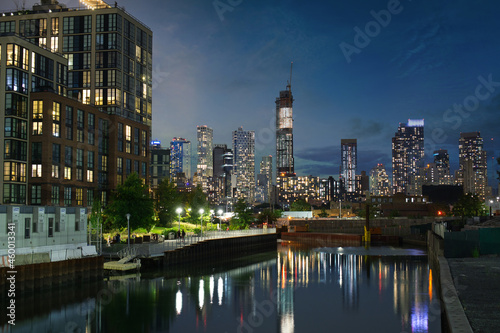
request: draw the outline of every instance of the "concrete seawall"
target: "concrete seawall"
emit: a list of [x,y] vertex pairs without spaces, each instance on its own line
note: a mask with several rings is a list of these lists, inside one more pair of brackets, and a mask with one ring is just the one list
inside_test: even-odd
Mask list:
[[181,248],[171,251],[165,252],[163,258],[163,266],[167,267],[171,265],[198,262],[222,262],[239,257],[277,249],[277,241],[278,233],[247,236],[206,240]]
[[102,279],[103,273],[103,257],[90,257],[53,262],[38,263],[34,264],[16,266],[13,270],[7,267],[0,267],[0,296],[6,295],[8,290],[7,277],[13,275],[7,272],[15,271],[15,284],[16,292],[21,294],[26,293],[37,292],[65,285],[69,285],[83,281],[93,281]]
[[444,241],[430,230],[428,233],[428,248],[429,260],[438,268],[440,285],[440,294],[442,310],[444,311],[444,319],[450,333],[471,333],[473,332],[457,293],[447,260],[443,255],[444,249]]

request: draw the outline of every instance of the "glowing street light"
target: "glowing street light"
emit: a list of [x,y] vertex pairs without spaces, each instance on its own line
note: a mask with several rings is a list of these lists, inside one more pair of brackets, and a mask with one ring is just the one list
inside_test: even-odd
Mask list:
[[182,207],[181,209],[180,207],[176,209],[177,214],[178,212],[179,222],[179,235],[181,234],[180,225],[181,219],[180,215],[182,212]]
[[132,214],[128,213],[126,215],[127,220],[128,232],[128,241],[127,239],[128,245],[128,251],[130,255],[130,219],[131,215]]

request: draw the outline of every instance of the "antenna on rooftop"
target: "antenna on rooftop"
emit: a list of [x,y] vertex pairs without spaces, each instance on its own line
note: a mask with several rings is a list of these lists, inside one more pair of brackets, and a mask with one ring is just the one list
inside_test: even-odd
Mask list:
[[293,60],[291,63],[290,75],[290,79],[291,80],[287,81],[287,88],[290,92],[291,90],[292,74],[293,64]]
[[25,10],[25,8],[26,0],[22,0],[22,3],[21,0],[13,0],[11,1],[15,4],[16,10],[16,11]]

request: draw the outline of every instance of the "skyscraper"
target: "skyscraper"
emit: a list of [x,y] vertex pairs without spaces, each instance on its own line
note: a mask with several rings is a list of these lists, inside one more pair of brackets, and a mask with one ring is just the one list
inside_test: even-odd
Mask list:
[[370,190],[370,194],[374,196],[390,196],[392,192],[391,187],[390,181],[385,168],[384,165],[379,163],[379,164],[370,170],[370,179],[369,184]]
[[208,188],[208,180],[213,177],[213,129],[205,125],[201,126],[197,126],[197,171],[198,177],[201,181],[201,185],[205,193],[207,192]]
[[[272,156],[271,155],[267,156],[263,156],[260,165],[260,171],[257,177],[257,184],[256,201],[269,203],[271,196],[271,190],[272,168]],[[257,200],[257,194],[259,194],[259,198]]]
[[254,198],[255,184],[255,131],[244,131],[242,127],[235,131],[233,131],[232,139],[234,159],[234,166],[233,171],[236,178],[236,197],[245,199],[249,203],[253,202]]
[[357,139],[341,139],[341,157],[340,176],[344,186],[346,192],[351,193],[355,192],[356,188],[355,184],[357,163]]
[[454,180],[450,172],[450,168],[449,155],[447,150],[441,149],[433,152],[434,164],[436,169],[437,177],[437,183],[440,185],[454,185]]
[[279,96],[275,101],[276,105],[276,164],[277,174],[285,173],[286,174],[294,174],[293,139],[293,98],[291,90],[291,78],[287,85],[286,90],[280,91]]
[[191,142],[183,138],[178,138],[174,137],[170,144],[170,178],[174,181],[178,181],[181,179],[185,179],[186,182],[189,182],[191,178]]
[[487,160],[486,151],[483,150],[483,139],[480,135],[480,132],[470,132],[466,133],[461,133],[459,141],[459,176],[458,183],[463,185],[465,194],[466,193],[476,194],[484,200],[486,195],[487,179]]
[[392,140],[392,156],[393,178],[393,194],[400,193],[411,194],[410,186],[414,177],[418,175],[419,171],[424,165],[424,119],[409,119],[407,124],[399,124],[398,130]]
[[228,198],[232,197],[232,181],[231,183],[233,164],[233,155],[231,149],[228,149],[226,144],[216,144],[213,150],[213,193],[210,197],[211,203],[214,204],[227,203]]

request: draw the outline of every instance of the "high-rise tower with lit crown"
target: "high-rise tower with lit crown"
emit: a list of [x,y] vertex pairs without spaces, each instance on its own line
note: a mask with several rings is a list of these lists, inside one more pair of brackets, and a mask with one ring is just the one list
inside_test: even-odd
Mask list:
[[280,91],[279,97],[275,100],[276,106],[276,169],[278,174],[284,173],[287,174],[294,174],[293,141],[293,101],[294,101],[291,89],[291,75],[287,85],[287,89],[283,91]]
[[424,166],[424,119],[409,119],[407,124],[399,124],[398,130],[392,140],[392,156],[393,178],[393,194],[402,193],[409,194],[411,190],[410,186],[415,177],[419,174],[419,170]]

